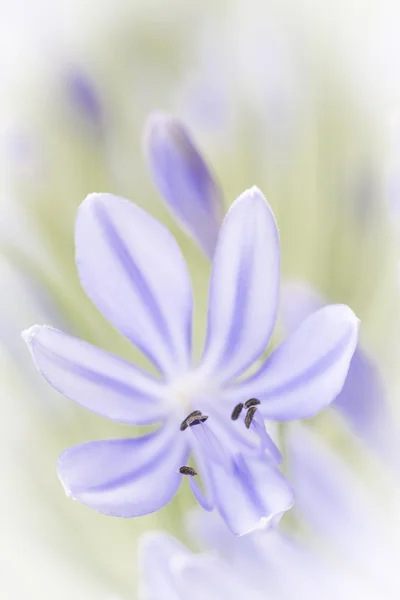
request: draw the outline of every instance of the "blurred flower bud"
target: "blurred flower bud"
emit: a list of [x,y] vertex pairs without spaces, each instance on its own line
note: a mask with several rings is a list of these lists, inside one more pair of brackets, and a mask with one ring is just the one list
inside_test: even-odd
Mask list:
[[149,117],[145,135],[145,148],[147,159],[156,187],[174,215],[197,241],[207,255],[211,258],[213,254],[219,228],[223,215],[223,205],[221,192],[208,167],[193,143],[187,131],[178,119],[162,113],[154,113]]
[[71,69],[67,78],[67,89],[69,98],[74,108],[80,116],[98,131],[102,130],[103,122],[103,112],[99,96],[93,81],[86,76],[87,75],[78,69]]

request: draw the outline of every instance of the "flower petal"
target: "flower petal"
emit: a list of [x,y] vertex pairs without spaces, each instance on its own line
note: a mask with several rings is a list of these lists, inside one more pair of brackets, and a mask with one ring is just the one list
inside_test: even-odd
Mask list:
[[295,511],[301,515],[302,520],[308,522],[328,539],[333,535],[354,530],[358,537],[366,523],[362,521],[365,504],[369,504],[370,499],[363,492],[354,474],[338,453],[325,444],[319,435],[306,428],[303,424],[295,423],[285,428],[286,441],[288,449],[288,458],[293,479],[296,490],[296,504]]
[[271,526],[275,527],[283,513],[291,507],[294,501],[293,490],[285,478],[267,457],[248,454],[232,454],[227,447],[222,446],[209,425],[202,424],[192,428],[194,439],[194,450],[196,458],[205,470],[204,477],[206,489],[210,496],[211,502],[221,515],[230,531],[236,535],[241,535]]
[[259,438],[260,442],[260,452],[264,452],[268,455],[270,459],[278,465],[281,465],[283,462],[283,457],[279,449],[270,436],[266,430],[264,420],[260,415],[260,411],[257,411],[251,423],[251,427],[255,432]]
[[209,511],[213,510],[213,506],[211,502],[204,493],[199,486],[193,477],[189,477],[189,483],[193,494],[197,501],[204,510]]
[[141,425],[155,423],[165,416],[167,409],[162,400],[163,387],[162,383],[141,371],[129,362],[78,339],[47,326],[34,326],[22,334],[27,342],[38,370],[55,389],[72,400],[100,415],[122,423]]
[[191,345],[192,296],[190,280],[183,257],[173,237],[162,225],[140,208],[127,200],[110,194],[90,194],[81,205],[77,215],[75,236],[77,265],[82,285],[89,297],[108,320],[122,333],[135,344],[166,374],[176,373],[187,368]]
[[353,356],[345,383],[341,392],[337,397],[332,407],[337,409],[347,420],[356,433],[387,459],[392,460],[399,452],[392,442],[398,439],[398,433],[395,428],[393,419],[388,405],[383,383],[380,372],[377,366],[359,346]]
[[[389,481],[389,487],[380,484],[379,493],[375,494],[369,490],[336,449],[328,447],[320,436],[298,424],[291,424],[286,430],[289,455],[289,462],[294,481],[298,503],[296,507],[301,521],[311,526],[320,536],[323,541],[335,548],[347,565],[352,564],[372,576],[372,580],[380,582],[385,581],[389,573],[388,560],[392,555],[393,531],[388,525],[387,513],[395,505],[396,494]],[[378,548],[387,550],[383,552],[370,551]],[[398,569],[397,560],[392,567]],[[384,511],[381,499],[385,498]]]
[[237,420],[232,420],[229,414],[223,413],[217,406],[213,406],[209,416],[212,418],[212,429],[222,446],[230,449],[231,452],[242,452],[246,454],[252,453],[261,455],[267,453],[270,459],[278,465],[282,463],[282,456],[279,449],[274,442],[266,430],[264,421],[258,409],[253,417],[249,430],[245,425],[245,420],[246,410],[242,410],[241,414]]
[[312,417],[332,402],[341,390],[347,375],[351,359],[357,344],[359,321],[349,307],[342,305],[331,305],[318,310],[304,321],[300,327],[271,354],[256,374],[230,390],[230,399],[254,396],[261,400],[261,404],[258,408],[266,419],[273,419],[281,421]]
[[259,529],[276,526],[281,516],[293,505],[294,499],[293,490],[283,474],[266,459],[237,455],[231,465],[231,470],[227,470],[218,462],[210,462],[210,473],[213,502],[230,530],[236,535],[243,535]]
[[256,600],[262,600],[263,596],[254,593],[228,566],[226,562],[215,553],[194,554],[190,552],[172,537],[162,532],[152,532],[144,535],[139,542],[139,571],[142,575],[142,579],[139,596],[140,600],[185,600],[189,598],[193,600],[219,600],[223,599],[236,600],[242,600],[248,596],[249,591],[253,592],[250,597]]
[[[316,565],[320,576],[321,565],[316,556],[307,548],[302,546],[291,537],[286,537],[277,531],[259,531],[247,536],[241,537],[233,537],[220,518],[215,512],[210,514],[194,509],[189,515],[187,522],[190,536],[200,543],[200,547],[211,547],[224,557],[231,570],[250,586],[251,591],[256,589],[263,592],[262,598],[303,599],[318,598],[318,595],[309,595],[310,585],[316,578]],[[304,585],[304,595],[298,593],[300,584]]]
[[182,588],[182,584],[176,576],[174,572],[174,564],[179,562],[190,556],[189,551],[177,540],[171,536],[161,531],[147,532],[140,537],[138,545],[139,569],[140,578],[139,587],[139,600],[179,600],[183,597],[181,594]]
[[273,214],[264,197],[258,188],[254,187],[242,194],[231,207],[222,225],[215,254],[210,285],[207,341],[203,358],[203,367],[225,381],[239,374],[257,359],[266,348],[274,327],[278,303],[280,259],[278,231]]
[[145,138],[145,150],[153,179],[161,195],[173,213],[183,224],[198,242],[208,256],[212,258],[216,244],[219,228],[222,221],[223,213],[222,195],[212,175],[205,162],[193,143],[187,131],[178,119],[162,113],[155,113],[149,117]]
[[210,554],[194,555],[181,563],[179,571],[180,578],[184,592],[181,597],[184,600],[188,599],[187,590],[190,590],[190,600],[242,600],[246,598],[251,598],[251,600],[265,600],[265,594],[248,585],[236,572],[232,570],[225,560],[214,553]]
[[60,455],[58,466],[58,474],[68,495],[97,511],[106,515],[129,518],[148,514],[159,509],[168,503],[177,491],[182,478],[178,468],[187,461],[188,448],[182,437],[177,436],[175,427],[165,425],[153,433],[134,439],[119,439],[89,442],[68,449]]
[[[347,377],[342,389],[332,405],[343,415],[357,434],[387,459],[392,459],[395,452],[391,440],[398,437],[393,428],[393,420],[389,409],[381,375],[378,367],[362,348],[359,344],[351,361]],[[325,304],[322,298],[307,284],[300,282],[289,282],[284,284],[282,291],[282,315],[286,332],[293,331],[303,319]],[[392,434],[388,435],[389,430]]]

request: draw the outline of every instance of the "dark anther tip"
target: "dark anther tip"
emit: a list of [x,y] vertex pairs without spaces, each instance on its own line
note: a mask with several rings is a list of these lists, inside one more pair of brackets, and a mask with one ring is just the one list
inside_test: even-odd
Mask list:
[[260,404],[260,402],[258,399],[254,398],[250,398],[250,399],[246,401],[244,405],[246,409],[249,409],[251,407],[256,406]]
[[184,475],[195,476],[197,475],[197,472],[192,467],[186,466],[181,466],[179,470],[180,473]]
[[195,416],[188,420],[188,424],[189,426],[198,425],[201,423],[205,422],[209,417],[206,415],[203,415],[199,416]]
[[192,412],[181,422],[180,429],[182,431],[186,430],[193,420],[199,417],[201,417],[201,411],[197,410],[196,410]]
[[243,408],[243,403],[239,403],[233,410],[231,415],[231,419],[233,420],[237,420],[239,417]]
[[249,429],[253,419],[254,415],[257,410],[257,406],[253,406],[248,409],[244,422],[245,422],[245,425],[248,430]]

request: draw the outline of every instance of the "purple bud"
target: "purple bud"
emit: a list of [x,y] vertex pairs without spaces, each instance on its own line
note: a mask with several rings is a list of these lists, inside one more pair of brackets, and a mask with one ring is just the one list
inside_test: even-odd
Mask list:
[[198,242],[206,254],[211,258],[213,254],[219,229],[223,215],[223,208],[222,195],[214,178],[204,160],[193,143],[187,131],[178,119],[162,113],[153,113],[148,120],[145,137],[145,148],[147,159],[153,179],[158,190],[175,216]]
[[68,73],[67,80],[68,96],[75,110],[88,122],[97,129],[101,129],[103,119],[102,108],[99,96],[93,83],[85,74],[78,70],[72,70]]

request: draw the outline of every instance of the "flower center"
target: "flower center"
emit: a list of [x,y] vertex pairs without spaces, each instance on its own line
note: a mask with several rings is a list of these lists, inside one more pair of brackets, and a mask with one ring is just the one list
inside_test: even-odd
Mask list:
[[206,406],[211,399],[215,399],[218,390],[217,386],[212,384],[209,379],[203,377],[199,371],[194,370],[186,373],[170,383],[167,387],[167,400],[173,410],[178,412],[185,417],[193,410],[201,409],[205,410]]

